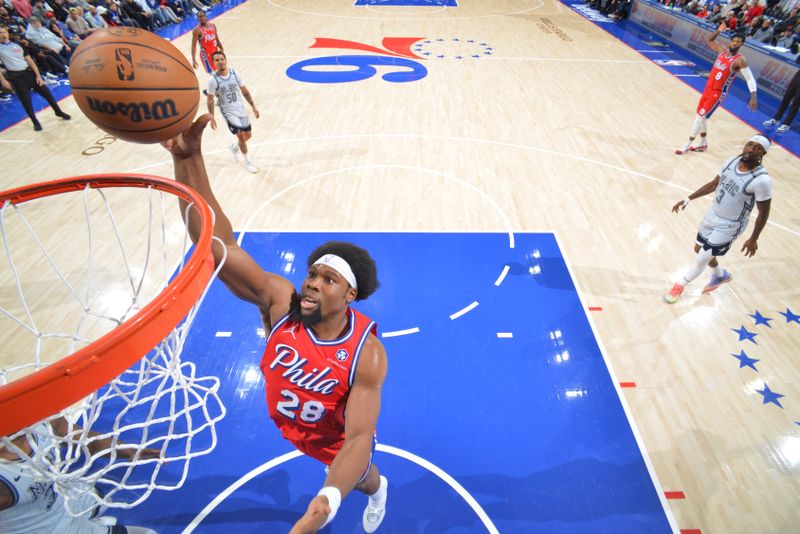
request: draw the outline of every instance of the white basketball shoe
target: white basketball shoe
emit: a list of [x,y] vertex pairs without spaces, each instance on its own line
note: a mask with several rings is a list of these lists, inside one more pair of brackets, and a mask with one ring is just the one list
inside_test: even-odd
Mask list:
[[362,521],[363,528],[365,532],[370,534],[376,531],[384,519],[386,510],[386,503],[388,496],[388,481],[386,477],[380,475],[380,486],[378,491],[375,495],[378,502],[374,502],[372,497],[369,498],[367,506],[364,511]]

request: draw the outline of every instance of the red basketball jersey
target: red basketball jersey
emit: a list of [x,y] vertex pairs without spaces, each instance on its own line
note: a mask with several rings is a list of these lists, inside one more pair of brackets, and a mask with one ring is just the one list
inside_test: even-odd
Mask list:
[[210,61],[212,54],[219,49],[217,38],[217,33],[216,26],[211,23],[207,23],[206,27],[199,25],[198,26],[200,33],[198,40],[201,50],[205,52]]
[[726,93],[735,76],[732,66],[743,55],[739,54],[731,55],[728,49],[719,54],[709,75],[708,81],[704,91],[717,91]]
[[261,364],[266,384],[266,397],[269,414],[285,438],[293,443],[303,452],[326,463],[330,463],[344,440],[345,409],[350,390],[355,378],[360,353],[369,335],[377,335],[376,323],[353,309],[348,309],[349,325],[347,332],[339,339],[327,341],[317,339],[311,330],[285,316],[272,328]]

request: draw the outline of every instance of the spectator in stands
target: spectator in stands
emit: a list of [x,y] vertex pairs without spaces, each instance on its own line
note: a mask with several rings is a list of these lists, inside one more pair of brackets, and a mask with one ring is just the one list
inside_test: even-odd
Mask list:
[[757,17],[760,17],[763,13],[764,9],[759,0],[752,0],[746,8],[745,17],[745,23],[749,25],[751,21]]
[[32,15],[42,20],[46,17],[46,13],[52,13],[52,8],[41,0],[35,0],[32,10]]
[[66,25],[54,18],[51,18],[47,28],[58,37],[66,41],[67,44],[74,50],[80,43],[80,39],[70,32]]
[[89,27],[89,23],[84,19],[82,14],[83,8],[77,7],[71,7],[69,10],[69,17],[67,20],[67,27],[73,33],[82,39],[85,39],[98,30],[98,29]]
[[8,28],[10,32],[15,32],[19,33],[24,30],[24,26],[25,24],[23,19],[15,14],[10,13],[6,7],[0,2],[0,25]]
[[717,26],[722,22],[723,16],[721,5],[717,4],[712,8],[710,13],[706,18],[706,22],[707,22],[715,26]]
[[726,26],[727,30],[725,31],[735,31],[737,27],[738,23],[738,19],[737,19],[733,10],[729,10],[724,16],[722,22]]
[[760,29],[762,20],[760,16],[758,16],[751,19],[742,30],[748,38],[750,37],[754,37],[755,33]]
[[138,23],[130,19],[126,19],[120,10],[118,4],[111,2],[108,6],[107,11],[102,15],[109,26],[132,26],[139,27]]
[[64,0],[52,0],[52,11],[56,20],[63,22],[65,22],[69,16],[68,7],[64,5]]
[[780,22],[776,23],[774,29],[776,35],[780,35],[784,30],[788,28],[790,29],[800,24],[800,17],[798,14],[798,8],[794,8],[789,12],[787,16],[781,18]]
[[11,0],[11,4],[14,10],[18,16],[22,18],[27,20],[32,14],[32,8],[31,3],[27,0]]
[[58,36],[43,26],[42,22],[36,15],[29,18],[29,24],[25,34],[27,39],[38,46],[58,54],[66,60],[70,57],[72,49],[64,38]]
[[754,39],[762,43],[769,44],[771,43],[774,37],[774,33],[772,25],[772,19],[764,18],[759,29],[755,33],[753,36]]
[[147,13],[135,0],[125,0],[121,7],[123,12],[127,17],[136,21],[139,26],[144,29],[154,30],[156,28],[156,24],[151,14]]
[[775,46],[791,50],[795,42],[792,32],[791,28],[786,28],[777,37],[775,42]]
[[[87,12],[83,13],[83,17],[89,25],[91,27],[95,29],[100,29],[108,26],[105,20],[98,11],[98,8],[93,5],[90,5]],[[102,7],[100,8],[104,11],[107,9]]]
[[699,8],[695,15],[698,18],[703,19],[707,18],[710,13],[707,5],[703,4]]

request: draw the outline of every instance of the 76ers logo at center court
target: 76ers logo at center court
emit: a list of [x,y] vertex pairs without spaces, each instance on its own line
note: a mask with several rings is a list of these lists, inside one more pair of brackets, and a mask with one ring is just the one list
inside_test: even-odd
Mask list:
[[[387,67],[391,71],[382,75],[382,79],[389,82],[400,83],[415,81],[425,77],[428,73],[427,68],[418,61],[426,59],[411,52],[411,46],[423,37],[386,37],[382,42],[384,49],[353,41],[327,38],[316,38],[311,48],[346,49],[368,52],[373,54],[349,55],[339,55],[308,59],[291,65],[286,72],[287,76],[297,81],[311,83],[340,83],[361,81],[372,77],[378,72],[376,67]],[[329,70],[329,67],[342,67],[342,70]],[[320,66],[325,70],[317,70]]]

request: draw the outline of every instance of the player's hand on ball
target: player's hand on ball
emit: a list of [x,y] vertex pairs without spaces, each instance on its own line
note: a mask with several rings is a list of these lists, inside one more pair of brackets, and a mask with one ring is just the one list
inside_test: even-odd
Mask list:
[[204,114],[197,119],[190,127],[180,134],[173,138],[161,143],[170,153],[180,158],[186,158],[201,152],[201,141],[203,130],[212,118],[210,114]]
[[314,534],[323,526],[331,510],[326,496],[317,496],[310,502],[306,512],[294,525],[289,534]]

